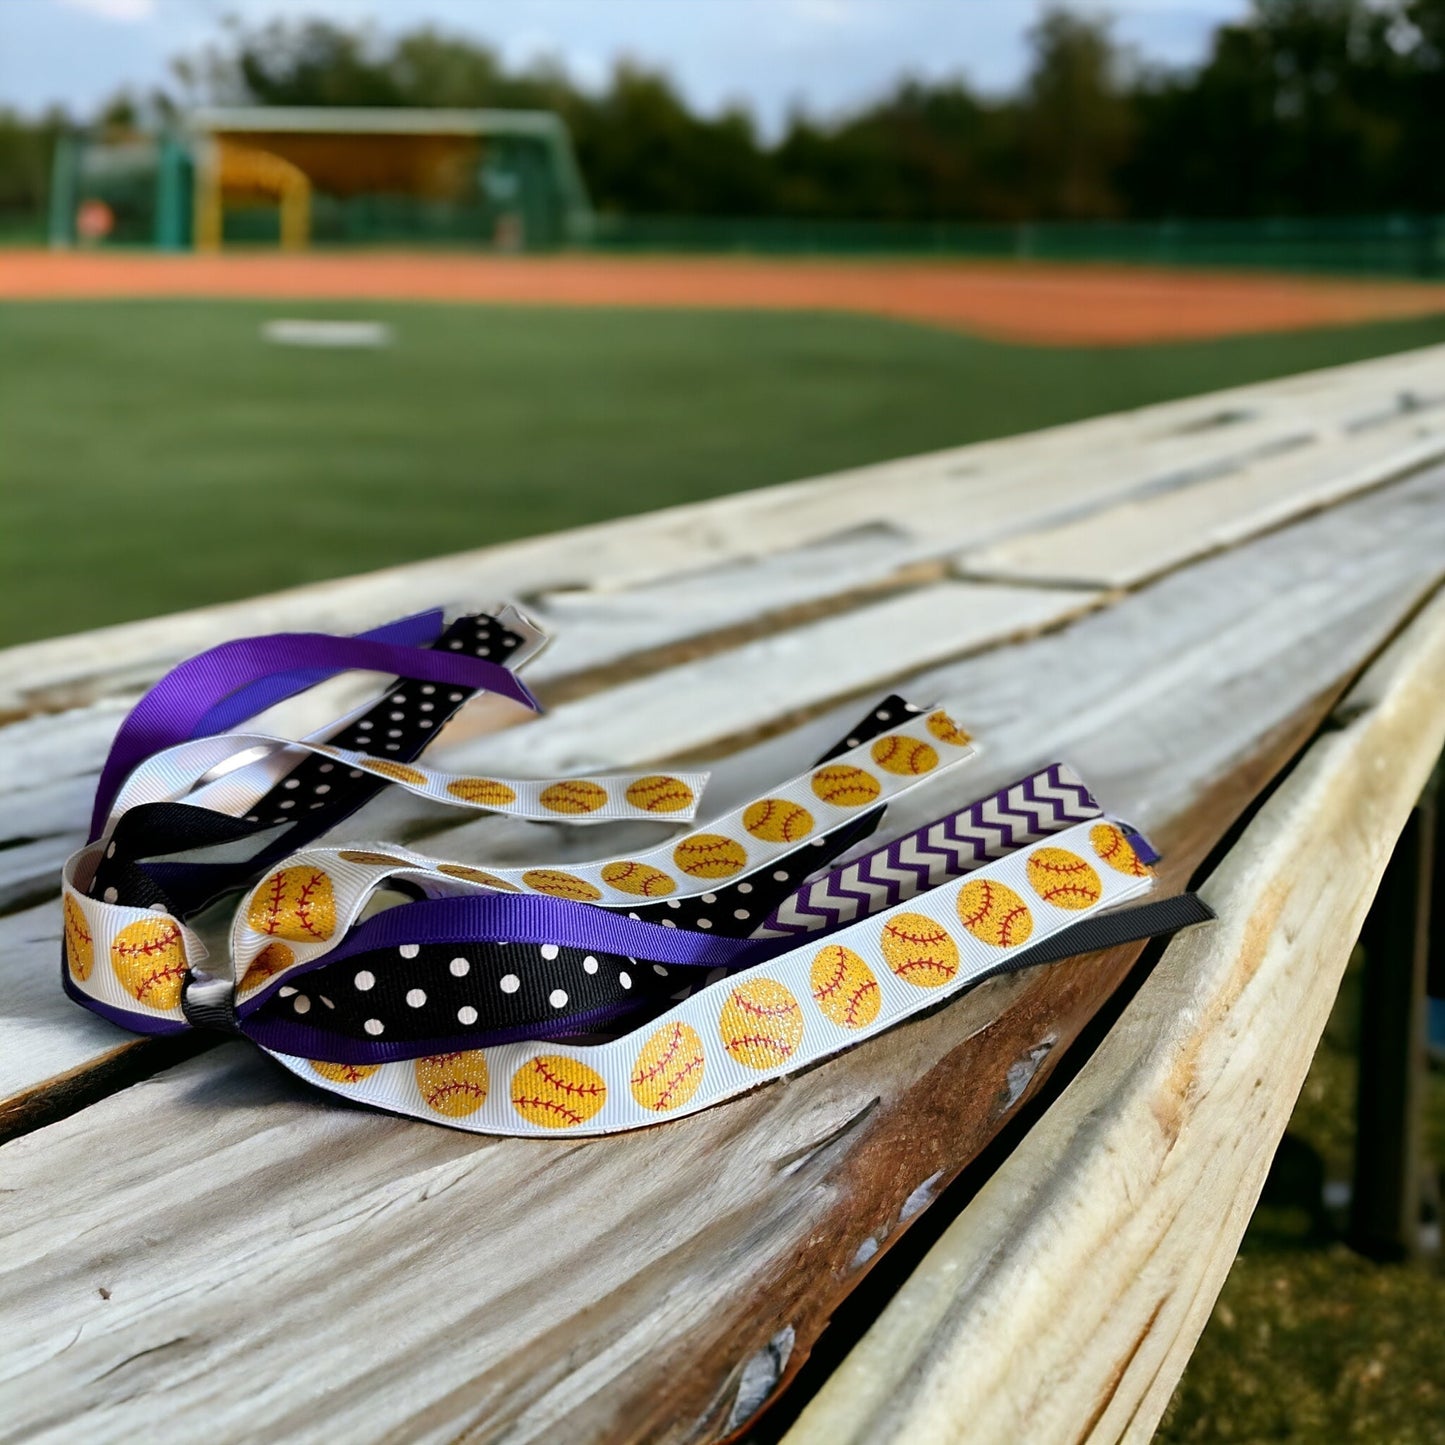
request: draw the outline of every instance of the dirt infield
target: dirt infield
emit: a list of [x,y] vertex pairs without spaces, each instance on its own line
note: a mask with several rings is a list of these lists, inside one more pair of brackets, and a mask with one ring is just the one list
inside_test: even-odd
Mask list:
[[347,253],[188,255],[0,251],[0,299],[192,297],[286,300],[400,300],[542,305],[797,309],[863,312],[1019,342],[1054,345],[1121,345],[1300,329],[1445,312],[1445,285],[1083,265],[886,260],[858,261],[716,257],[505,257],[459,254]]

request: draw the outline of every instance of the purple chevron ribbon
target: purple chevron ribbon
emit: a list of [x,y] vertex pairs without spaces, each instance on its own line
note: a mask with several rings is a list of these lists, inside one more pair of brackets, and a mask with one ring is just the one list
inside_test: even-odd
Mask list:
[[1102,810],[1076,773],[1056,762],[1034,774],[833,871],[788,897],[751,936],[755,939],[787,937],[834,929],[886,909],[1049,835],[1102,815]]

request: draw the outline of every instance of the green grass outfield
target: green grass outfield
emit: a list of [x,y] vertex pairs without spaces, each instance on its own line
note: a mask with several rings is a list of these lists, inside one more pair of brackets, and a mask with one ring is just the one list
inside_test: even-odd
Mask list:
[[[0,644],[182,608],[1259,379],[1445,340],[1445,319],[1138,349],[1027,349],[863,317],[802,315],[122,302],[0,305]],[[1342,1249],[1336,1220],[1314,1207],[1320,1171],[1348,1179],[1354,1009],[1348,988],[1291,1123],[1293,1171],[1280,1169],[1165,1421],[1162,1442],[1445,1442],[1445,1280],[1437,1273],[1371,1266]],[[325,352],[276,348],[260,340],[260,323],[278,315],[369,317],[392,323],[396,344],[381,352]],[[1445,1077],[1433,1076],[1431,1109],[1438,1159],[1445,1156]]]
[[[811,314],[562,310],[155,301],[0,305],[0,645],[248,595],[483,544],[1443,340],[1445,319],[1147,348],[1067,349],[1016,347],[874,318]],[[396,343],[383,351],[281,349],[260,339],[261,322],[280,315],[374,317],[393,324]]]

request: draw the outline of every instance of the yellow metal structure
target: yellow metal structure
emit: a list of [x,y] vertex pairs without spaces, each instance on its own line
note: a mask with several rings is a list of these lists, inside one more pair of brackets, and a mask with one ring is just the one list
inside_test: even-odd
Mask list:
[[211,136],[198,160],[195,194],[194,235],[197,250],[218,251],[222,245],[224,210],[227,202],[253,203],[257,199],[275,201],[280,211],[280,243],[283,250],[304,250],[310,235],[311,181],[300,167],[277,153],[223,136]]

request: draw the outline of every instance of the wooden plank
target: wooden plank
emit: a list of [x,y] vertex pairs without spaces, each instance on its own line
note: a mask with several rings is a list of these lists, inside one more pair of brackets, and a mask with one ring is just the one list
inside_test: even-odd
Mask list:
[[[543,595],[564,590],[616,591],[805,547],[859,528],[891,529],[912,542],[906,554],[939,556],[1085,507],[1228,470],[1296,446],[1322,443],[1373,416],[1437,404],[1441,350],[1437,348],[1229,391],[739,495],[230,604],[21,647],[0,654],[0,716],[73,708],[106,694],[135,692],[178,659],[229,637],[282,627],[349,631],[448,598],[476,603],[478,579],[495,595]],[[681,634],[660,605],[661,633],[648,646]],[[917,519],[917,534],[899,525],[900,512]]]
[[[913,591],[609,690],[601,706],[584,698],[521,728],[436,749],[442,765],[463,770],[484,763],[491,771],[526,776],[659,760],[676,753],[718,747],[789,715],[854,693],[883,687],[890,678],[1064,621],[1097,603],[1099,593],[947,582]],[[44,804],[57,806],[39,838],[35,803],[20,810],[30,824],[23,845],[0,850],[0,906],[52,887],[62,860],[83,842],[89,807],[73,775],[77,767],[96,775],[105,754],[101,736],[118,720],[118,711],[107,702],[102,727],[72,716],[63,761],[46,735],[46,718],[31,719],[16,728],[26,735],[13,751],[9,768],[12,783],[40,783]],[[391,797],[344,827],[344,836],[355,839],[358,827],[387,836],[419,837],[458,823],[450,810],[419,811],[404,798]],[[466,826],[479,839],[501,834],[495,818],[474,816]],[[591,850],[606,849],[605,835],[590,828],[579,841]],[[55,764],[61,786],[47,784],[35,753]],[[523,826],[513,834],[536,844],[537,829]]]
[[944,1235],[786,1436],[789,1445],[930,1440],[1145,1441],[1150,1438],[1222,1286],[1311,1060],[1365,913],[1414,801],[1445,745],[1445,595],[1435,600],[1350,693],[1335,721],[1273,795],[1201,890],[1220,914],[1215,927],[1177,939],[1083,1071]]
[[1303,513],[1326,506],[1430,464],[1445,456],[1445,414],[1431,411],[1425,421],[1409,414],[1328,445],[1308,448],[1227,473],[1217,479],[1140,497],[1074,520],[963,553],[958,562],[963,574],[1018,582],[1067,580],[1074,585],[1129,587],[1205,552],[1233,545]]
[[[1034,1090],[1134,956],[1129,949],[987,984],[950,1006],[798,1077],[692,1119],[588,1145],[483,1140],[349,1110],[305,1090],[239,1046],[227,1046],[0,1148],[10,1224],[0,1325],[17,1345],[0,1364],[0,1393],[13,1433],[41,1438],[186,1440],[199,1431],[307,1439],[326,1433],[444,1440],[478,1430],[513,1438],[711,1440],[735,1428],[798,1366],[833,1309],[925,1204]],[[1325,711],[1343,678],[1387,636],[1440,574],[1441,479],[1413,481],[1370,498],[1366,534],[1358,502],[1178,573],[1060,631],[934,671],[922,686],[964,702],[991,751],[969,788],[1063,753],[1112,801],[1122,799],[1168,850],[1168,882],[1176,885]]]

